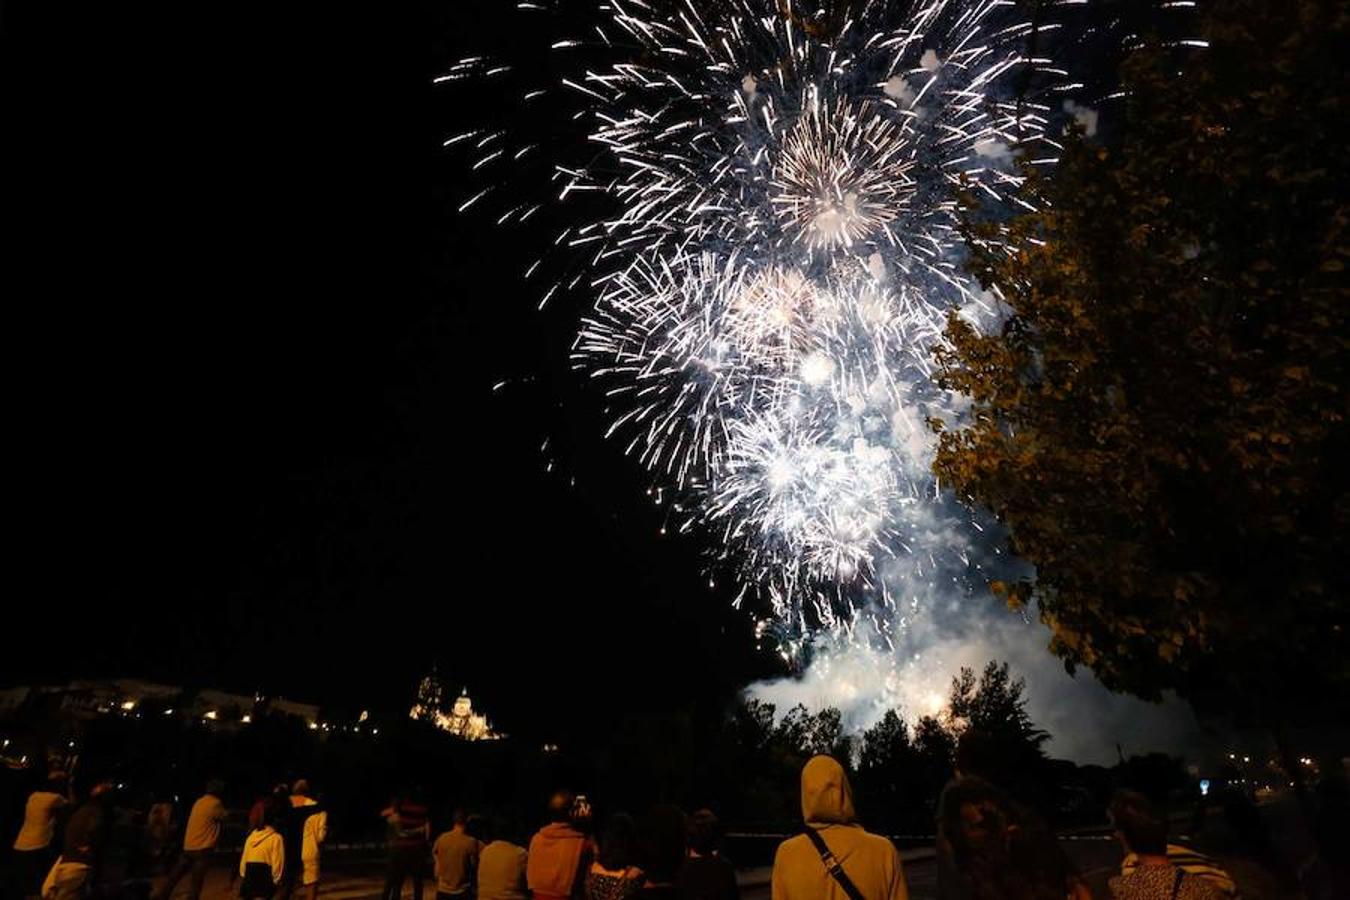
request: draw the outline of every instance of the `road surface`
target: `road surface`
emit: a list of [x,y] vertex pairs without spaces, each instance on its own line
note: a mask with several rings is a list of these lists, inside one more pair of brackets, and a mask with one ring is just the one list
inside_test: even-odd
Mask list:
[[[336,859],[326,866],[320,890],[320,900],[380,900],[383,886],[383,863],[367,857],[360,859]],[[1062,844],[1097,898],[1109,898],[1107,880],[1118,871],[1122,852],[1114,841],[1094,836],[1065,839]],[[932,850],[920,849],[903,851],[904,870],[911,900],[936,900],[936,867]],[[238,900],[238,884],[231,877],[223,855],[220,863],[209,875],[202,900]],[[769,871],[768,867],[742,869],[738,875],[744,900],[769,900]],[[1247,900],[1274,900],[1283,896],[1252,873],[1243,873],[1233,861],[1225,860],[1239,881]],[[178,885],[172,900],[187,900],[188,882],[186,878]],[[434,879],[425,881],[423,900],[435,900]],[[413,900],[411,884],[406,883],[401,900]]]

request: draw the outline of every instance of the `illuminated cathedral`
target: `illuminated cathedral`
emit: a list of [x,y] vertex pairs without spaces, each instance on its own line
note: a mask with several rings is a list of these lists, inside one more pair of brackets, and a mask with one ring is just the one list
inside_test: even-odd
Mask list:
[[448,711],[444,707],[445,692],[434,668],[432,672],[422,680],[419,686],[415,702],[410,711],[410,718],[428,722],[457,738],[473,741],[498,739],[504,736],[493,731],[486,716],[473,710],[467,688],[463,689]]

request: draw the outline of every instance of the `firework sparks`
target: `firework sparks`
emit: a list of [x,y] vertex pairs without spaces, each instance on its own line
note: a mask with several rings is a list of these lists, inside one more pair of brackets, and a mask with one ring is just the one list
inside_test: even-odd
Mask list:
[[[679,496],[687,527],[703,527],[744,586],[763,598],[773,619],[766,627],[792,656],[815,629],[850,635],[861,621],[886,644],[905,626],[888,571],[931,580],[967,567],[957,541],[944,548],[928,533],[938,495],[928,469],[933,448],[927,420],[952,415],[956,403],[931,384],[929,359],[950,311],[975,309],[979,292],[962,273],[955,190],[960,185],[994,205],[1021,203],[1014,151],[1052,161],[1055,148],[1043,135],[1064,73],[1024,49],[1038,27],[998,0],[941,0],[914,6],[867,0],[818,11],[778,0],[610,0],[598,8],[598,41],[558,40],[553,47],[569,54],[595,44],[608,55],[606,65],[582,65],[557,80],[588,126],[585,164],[554,160],[553,191],[561,201],[596,192],[613,203],[608,212],[571,224],[557,240],[584,260],[585,273],[553,282],[544,296],[585,281],[593,294],[572,352],[576,364],[605,388],[617,413],[610,432]],[[539,142],[485,129],[451,137],[478,176],[515,163]],[[450,81],[502,67],[473,57],[450,68]],[[491,183],[466,204],[488,201]]]

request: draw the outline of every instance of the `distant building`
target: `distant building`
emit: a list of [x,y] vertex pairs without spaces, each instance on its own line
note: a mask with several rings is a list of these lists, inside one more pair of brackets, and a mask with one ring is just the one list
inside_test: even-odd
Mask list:
[[434,668],[432,672],[421,681],[414,704],[410,711],[410,718],[427,722],[460,739],[474,741],[498,739],[505,736],[493,731],[486,715],[474,712],[466,687],[447,712],[443,706],[444,691]]
[[24,687],[18,687],[0,690],[0,717],[11,714],[21,708],[28,700],[32,692],[32,688]]
[[210,721],[225,721],[230,722],[241,721],[244,716],[251,716],[255,709],[256,701],[254,696],[236,694],[220,691],[205,689],[197,692],[193,697],[188,714]]
[[209,689],[191,691],[181,686],[161,684],[137,679],[77,679],[63,685],[12,687],[0,691],[0,718],[14,717],[27,710],[82,721],[106,716],[141,717],[151,714],[197,720],[226,728],[239,727],[267,714],[296,717],[312,728],[321,727],[318,705],[301,703],[281,698],[266,698]]
[[414,704],[410,712],[410,717],[417,720],[432,721],[436,712],[442,709],[443,690],[434,665],[432,670],[419,684]]
[[264,702],[268,711],[303,719],[311,726],[315,725],[319,720],[320,707],[318,705],[302,703],[281,698],[273,698]]

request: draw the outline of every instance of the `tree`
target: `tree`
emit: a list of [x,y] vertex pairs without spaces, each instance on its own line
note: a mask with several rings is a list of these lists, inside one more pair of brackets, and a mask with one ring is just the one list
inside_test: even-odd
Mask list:
[[922,800],[929,792],[918,783],[919,774],[916,754],[910,739],[908,724],[893,710],[888,710],[879,721],[861,734],[857,786],[855,800],[865,823],[871,828],[892,831],[909,830],[924,823],[914,821],[912,806],[916,799]]
[[853,739],[844,732],[841,712],[836,708],[831,707],[820,710],[809,721],[807,750],[812,754],[824,754],[832,756],[847,767],[852,760]]
[[916,762],[916,783],[923,785],[924,795],[914,798],[916,808],[923,809],[923,820],[930,825],[935,819],[938,797],[942,788],[952,776],[955,751],[955,739],[936,717],[923,716],[914,728],[913,739],[914,754]]
[[949,702],[949,713],[958,734],[957,765],[963,774],[981,776],[1013,794],[1021,801],[1048,813],[1048,800],[1053,788],[1054,774],[1042,749],[1050,734],[1034,726],[1026,709],[1025,682],[1012,677],[1008,663],[990,661],[977,679],[973,669],[963,667],[953,680]]
[[1121,72],[1128,101],[1123,134],[1110,148],[1071,134],[1052,178],[1029,177],[1027,193],[1037,211],[1000,223],[971,212],[967,225],[973,271],[1008,307],[1002,330],[987,334],[952,316],[939,357],[940,385],[970,397],[969,413],[958,423],[932,422],[941,435],[934,472],[963,499],[992,509],[1009,529],[1011,548],[1037,567],[1036,584],[992,586],[1014,607],[1034,600],[1068,669],[1085,664],[1109,687],[1151,697],[1175,688],[1202,706],[1250,712],[1268,722],[1326,713],[1326,698],[1345,698],[1350,681],[1345,598],[1350,529],[1346,385],[1350,305],[1345,287],[1347,190],[1342,127],[1348,78],[1341,58],[1348,18],[1334,3],[1219,0],[1208,6],[1200,31],[1210,46],[1184,58],[1156,43],[1132,55]]
[[1012,678],[1008,664],[989,661],[977,680],[973,670],[963,666],[957,677],[953,678],[949,704],[950,715],[966,729],[974,729],[1004,745],[1009,756],[1023,760],[1043,757],[1042,746],[1049,738],[1049,734],[1035,726],[1026,710],[1025,680]]
[[860,772],[892,772],[902,769],[912,761],[914,751],[910,739],[908,726],[894,710],[888,710],[876,724],[863,732],[860,756]]
[[784,748],[797,753],[805,753],[809,751],[813,716],[805,706],[799,703],[787,711],[776,726],[774,737]]

